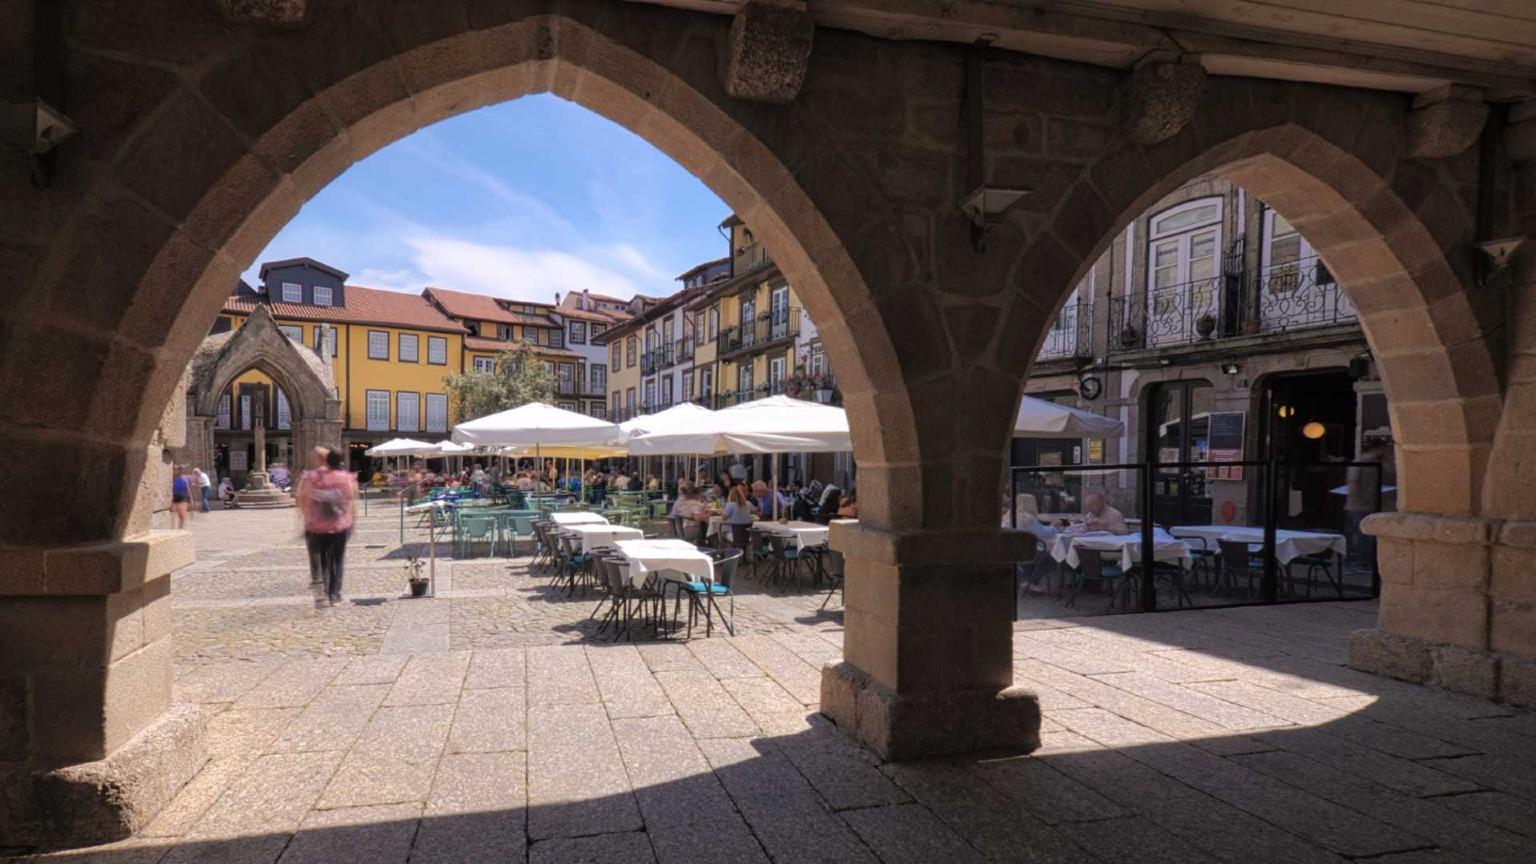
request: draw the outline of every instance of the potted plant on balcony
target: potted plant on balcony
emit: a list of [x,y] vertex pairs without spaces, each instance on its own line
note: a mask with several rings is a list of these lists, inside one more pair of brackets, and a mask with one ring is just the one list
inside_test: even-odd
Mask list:
[[1120,336],[1120,343],[1122,348],[1133,348],[1138,346],[1139,340],[1139,330],[1133,325],[1127,324],[1122,329]]
[[424,564],[419,558],[411,557],[406,564],[407,578],[411,596],[419,598],[425,595],[429,582],[422,572]]
[[1215,317],[1209,313],[1204,313],[1195,322],[1196,331],[1202,340],[1207,340],[1211,338],[1217,323]]

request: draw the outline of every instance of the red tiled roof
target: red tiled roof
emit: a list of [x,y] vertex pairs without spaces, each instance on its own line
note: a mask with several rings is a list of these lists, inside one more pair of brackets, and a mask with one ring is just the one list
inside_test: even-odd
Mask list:
[[[475,336],[466,336],[464,341],[466,350],[494,353],[515,349],[522,343]],[[561,348],[537,345],[530,345],[533,351],[537,356],[567,359],[581,359],[582,355],[574,351]]]
[[486,295],[457,291],[436,287],[429,287],[424,291],[449,315],[462,319],[484,320],[501,323],[518,324],[525,323],[522,317],[505,309],[498,304],[496,298]]
[[[455,333],[465,333],[465,328],[445,316],[421,295],[348,285],[344,288],[345,306],[319,306],[271,301],[266,303],[273,317],[280,320],[296,320],[335,323],[374,324]],[[230,314],[250,314],[262,299],[231,296],[225,300],[223,311]]]
[[612,313],[593,310],[585,310],[562,306],[554,310],[559,314],[573,319],[591,321],[599,323],[611,323],[627,319],[627,315],[622,316]]

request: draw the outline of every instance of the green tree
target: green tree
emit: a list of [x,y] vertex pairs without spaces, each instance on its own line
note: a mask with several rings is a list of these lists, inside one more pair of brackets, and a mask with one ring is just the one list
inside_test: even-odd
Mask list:
[[494,372],[476,371],[447,376],[445,384],[460,422],[488,415],[535,401],[549,401],[553,395],[555,384],[554,374],[549,364],[535,356],[531,346],[526,343],[498,354]]

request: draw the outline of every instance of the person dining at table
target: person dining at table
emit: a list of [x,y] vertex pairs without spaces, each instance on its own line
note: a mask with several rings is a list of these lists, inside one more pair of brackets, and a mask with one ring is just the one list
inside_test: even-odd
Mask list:
[[729,531],[734,543],[738,534],[745,536],[746,528],[751,526],[757,519],[753,506],[748,499],[747,486],[743,483],[735,486],[730,489],[722,515],[722,523]]
[[769,519],[773,518],[775,513],[775,500],[777,500],[779,513],[787,513],[789,506],[789,500],[782,492],[770,491],[767,483],[759,479],[752,484],[751,503],[756,507],[762,518]]
[[1129,528],[1122,513],[1117,509],[1110,505],[1102,494],[1097,492],[1090,492],[1084,495],[1084,505],[1083,518],[1071,527],[1081,531],[1100,531],[1116,534],[1129,534]]

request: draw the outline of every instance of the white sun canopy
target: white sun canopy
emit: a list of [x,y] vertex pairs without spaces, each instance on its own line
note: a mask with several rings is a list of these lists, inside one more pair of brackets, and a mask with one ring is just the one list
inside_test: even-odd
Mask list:
[[685,402],[657,412],[636,417],[619,424],[623,434],[622,440],[627,441],[636,435],[662,431],[693,422],[705,422],[705,418],[712,417],[716,412],[693,403]]
[[663,429],[634,436],[626,442],[631,454],[648,455],[683,454],[761,454],[807,452],[843,452],[853,449],[846,413],[843,409],[784,396],[773,396],[740,404]]
[[601,446],[611,445],[620,438],[621,431],[616,424],[540,402],[535,402],[459,424],[453,428],[453,441],[479,446],[536,447],[544,445]]
[[1101,438],[1119,435],[1123,428],[1123,421],[1027,395],[1022,398],[1014,429],[1018,437],[1067,439],[1084,438]]
[[372,447],[365,451],[365,455],[372,457],[391,457],[416,455],[438,452],[435,445],[414,439],[404,438],[397,438]]
[[434,450],[443,455],[463,455],[471,453],[476,449],[475,445],[469,444],[459,444],[449,440],[443,440],[432,446]]

